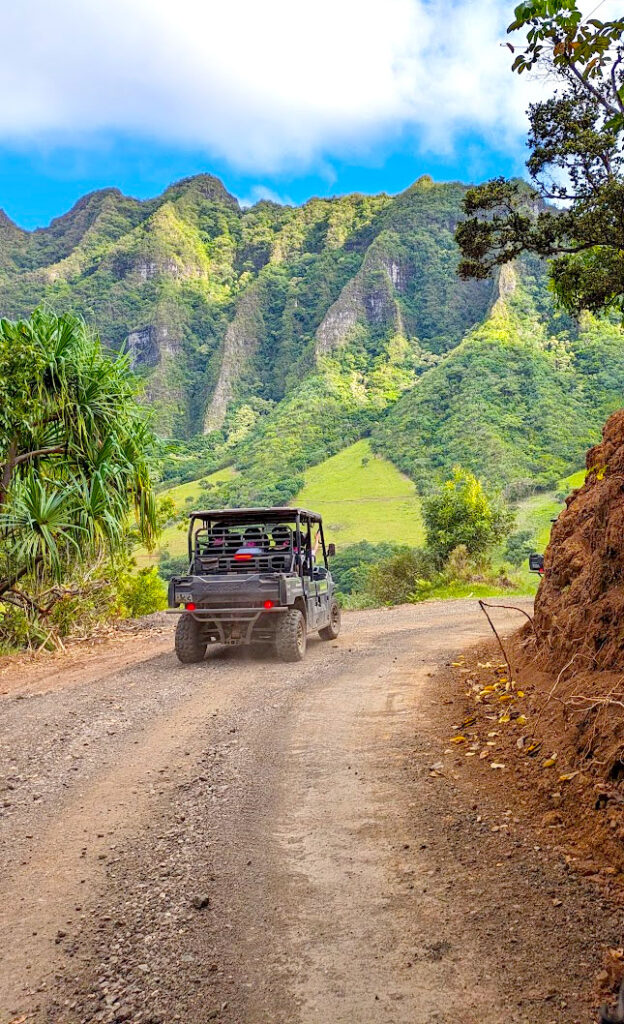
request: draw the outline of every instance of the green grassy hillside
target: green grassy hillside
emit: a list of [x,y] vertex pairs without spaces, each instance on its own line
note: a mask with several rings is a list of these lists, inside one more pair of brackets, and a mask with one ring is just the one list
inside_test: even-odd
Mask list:
[[202,490],[202,484],[205,490],[206,484],[216,484],[230,480],[234,477],[235,473],[232,467],[227,467],[208,475],[200,480],[195,480],[172,487],[161,493],[172,498],[180,508],[187,506],[197,507],[196,503]]
[[364,539],[374,543],[388,540],[416,546],[423,542],[423,528],[419,502],[413,483],[385,459],[374,455],[367,440],[362,440],[305,472],[305,484],[292,503],[321,512],[324,518],[326,538],[342,547]]
[[[374,454],[368,440],[361,440],[306,471],[304,485],[291,503],[320,512],[324,518],[326,540],[335,542],[340,552],[363,539],[374,544],[387,541],[418,547],[424,540],[421,504],[413,483],[384,458]],[[542,553],[548,543],[552,522],[564,506],[557,495],[566,494],[583,483],[586,471],[582,470],[560,481],[557,489],[540,493],[520,501],[516,507],[516,530],[531,532],[533,549]],[[173,498],[180,510],[196,508],[201,494],[209,486],[232,480],[235,471],[229,467],[201,479],[173,487],[163,493]],[[160,554],[165,551],[173,558],[186,553],[186,526],[176,524],[164,530],[156,550],[150,555],[142,549],[137,556],[138,565],[157,564]],[[540,579],[525,566],[513,571],[518,578],[518,586],[512,593],[534,593]],[[495,555],[494,564],[504,564],[502,548]],[[463,596],[454,590],[446,596]],[[471,584],[470,594],[478,594]]]
[[[172,498],[180,511],[191,511],[197,508],[200,495],[210,484],[215,485],[233,479],[234,471],[230,466],[197,480],[178,485],[161,492],[160,498],[167,496]],[[166,551],[172,558],[185,554],[187,530],[186,522],[165,527],[159,539],[157,546],[153,552],[149,553],[143,548],[139,549],[135,556],[139,566],[157,564],[160,554]]]

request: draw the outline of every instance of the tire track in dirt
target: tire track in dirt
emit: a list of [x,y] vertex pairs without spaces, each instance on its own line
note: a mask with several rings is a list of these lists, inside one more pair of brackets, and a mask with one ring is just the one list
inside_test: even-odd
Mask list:
[[[449,602],[345,615],[345,632],[337,644],[310,643],[307,662],[293,667],[231,651],[212,651],[204,665],[182,668],[166,653],[97,679],[91,667],[88,683],[5,706],[4,742],[24,778],[18,789],[25,796],[2,822],[7,876],[1,882],[5,911],[0,940],[5,959],[0,988],[0,1024],[21,1013],[36,1024],[89,1022],[268,1024],[508,1024],[588,1024],[593,1018],[585,984],[618,920],[612,908],[532,845],[531,835],[513,827],[492,832],[494,811],[459,775],[430,773],[450,727],[435,669],[488,630],[473,602]],[[75,715],[71,743],[93,743],[87,762],[74,772],[65,748],[48,737]],[[51,781],[42,801],[33,801],[28,768],[40,749]],[[109,737],[111,702],[122,708]],[[13,849],[10,835],[28,831]]]

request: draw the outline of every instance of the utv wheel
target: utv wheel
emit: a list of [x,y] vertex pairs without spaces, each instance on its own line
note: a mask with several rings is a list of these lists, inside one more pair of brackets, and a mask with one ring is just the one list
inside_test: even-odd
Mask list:
[[329,641],[337,638],[340,632],[341,622],[341,612],[338,604],[335,600],[331,602],[330,615],[330,623],[325,627],[319,630],[319,636],[324,640]]
[[187,664],[201,662],[204,658],[208,642],[202,638],[201,624],[189,614],[182,614],[178,620],[175,637],[175,651],[180,662]]
[[275,649],[278,656],[283,662],[296,662],[303,659],[306,649],[306,623],[303,614],[295,607],[279,615],[276,633],[275,644]]

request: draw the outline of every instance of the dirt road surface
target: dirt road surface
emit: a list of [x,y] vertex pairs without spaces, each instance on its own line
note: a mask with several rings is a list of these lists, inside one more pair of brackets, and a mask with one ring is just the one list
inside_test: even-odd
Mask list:
[[[439,669],[488,630],[476,603],[465,600],[347,614],[337,643],[310,642],[305,663],[285,666],[266,655],[214,648],[201,666],[180,666],[173,655],[170,623],[100,651],[39,666],[8,666],[0,676],[0,908],[0,1024],[12,1021],[63,1024],[87,1022],[270,1024],[575,1024],[595,1020],[591,989],[606,944],[619,944],[620,912],[535,843],[509,810],[502,830],[498,805],[443,765],[450,726]],[[498,612],[503,629],[519,624],[513,613]]]

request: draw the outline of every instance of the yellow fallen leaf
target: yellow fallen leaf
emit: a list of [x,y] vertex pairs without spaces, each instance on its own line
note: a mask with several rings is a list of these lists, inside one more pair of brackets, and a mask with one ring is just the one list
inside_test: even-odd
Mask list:
[[518,690],[517,693],[517,697],[522,698],[525,696],[525,692],[521,690]]
[[458,735],[450,739],[450,742],[453,743],[458,744],[463,742],[467,742],[466,737],[462,735]]
[[542,764],[542,768],[548,768],[553,767],[557,759],[557,755],[555,752],[551,757],[544,760]]
[[461,667],[463,666],[463,662],[459,661],[461,662],[453,662],[452,665],[454,667]]
[[490,764],[490,768],[493,769],[504,769],[505,765],[502,763],[493,762],[491,763]]
[[559,776],[559,781],[568,781],[580,773],[578,770],[573,772],[565,773]]
[[516,720],[517,724],[524,725],[524,723],[525,725],[527,720],[525,715],[521,714],[519,714]]
[[529,756],[535,756],[539,751],[541,747],[541,742],[531,743],[527,748],[526,751]]
[[501,694],[499,697],[499,701],[509,701],[514,699],[513,695],[509,694]]
[[486,749],[483,749],[479,755],[479,759],[483,760],[488,756],[490,752]]
[[476,722],[476,717],[477,716],[473,715],[468,717],[462,722],[462,726],[466,728],[472,725]]

